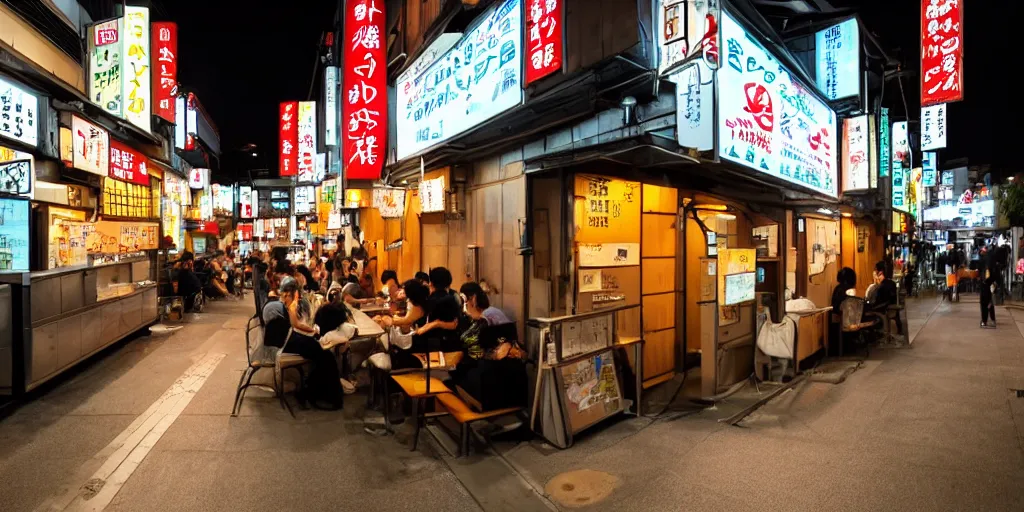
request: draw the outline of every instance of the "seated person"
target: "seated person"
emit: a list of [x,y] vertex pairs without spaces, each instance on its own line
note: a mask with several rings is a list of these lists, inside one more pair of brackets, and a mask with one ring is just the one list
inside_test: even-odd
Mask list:
[[301,403],[309,402],[316,408],[335,410],[343,407],[343,393],[336,359],[330,351],[323,349],[320,343],[316,340],[317,330],[309,317],[309,307],[301,297],[301,288],[298,281],[291,277],[284,277],[278,290],[279,301],[268,302],[263,309],[263,317],[265,324],[264,344],[269,346],[284,347],[285,352],[299,355],[311,361],[312,367],[303,392],[298,394]]
[[430,282],[429,274],[421,271],[415,273],[414,279],[419,280],[424,286],[429,286]]
[[381,294],[383,298],[390,299],[393,295],[397,297],[397,292],[400,286],[399,287],[397,272],[393,270],[386,270],[381,274],[380,278],[382,285]]
[[457,331],[462,310],[458,302],[452,294],[449,288],[452,281],[451,273],[445,267],[437,267],[430,270],[430,288],[431,294],[428,299],[426,323],[416,329],[415,334],[421,338],[423,352],[428,351],[426,345],[428,340],[436,342],[429,345],[432,351],[452,352],[461,350],[461,342]]
[[209,295],[213,297],[223,297],[228,295],[229,291],[227,287],[227,282],[229,278],[222,264],[224,255],[224,251],[216,251],[214,258],[209,259],[210,275],[210,280],[206,290]]
[[193,252],[185,251],[176,265],[177,269],[177,294],[184,298],[185,311],[192,311],[195,298],[202,288],[201,282],[194,270],[194,266],[195,262]]
[[[856,284],[856,275],[852,268],[844,267],[837,273],[837,284],[832,295],[832,313],[841,314],[841,304],[846,298],[854,295]],[[854,290],[853,294],[850,290]]]
[[[879,261],[875,266],[873,280],[876,285],[869,300],[865,306],[865,314],[870,313],[879,314],[884,318],[889,307],[897,304],[897,297],[898,291],[895,283],[889,276],[885,262]],[[903,331],[901,318],[898,314],[895,319],[897,328],[897,334],[902,335]]]

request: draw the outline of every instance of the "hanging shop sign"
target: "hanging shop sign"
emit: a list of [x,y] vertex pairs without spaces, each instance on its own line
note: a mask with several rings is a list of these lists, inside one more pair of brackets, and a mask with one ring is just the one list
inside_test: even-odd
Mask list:
[[0,146],[0,192],[15,195],[29,195],[32,191],[32,181],[34,170],[34,158],[32,154],[18,151],[7,147]]
[[719,0],[694,1],[678,0],[660,0],[658,41],[660,50],[659,71],[663,73],[686,61],[698,58],[710,69],[718,69],[718,21],[720,14]]
[[924,151],[946,148],[946,103],[921,108],[921,150]]
[[104,176],[108,176],[109,158],[109,135],[107,131],[100,127],[76,116],[72,116],[73,163],[73,167],[85,171]]
[[39,113],[37,97],[10,81],[0,77],[0,136],[27,144],[34,147],[38,142],[38,119]]
[[856,96],[860,93],[861,78],[860,63],[859,25],[856,18],[852,18],[817,32],[815,36],[816,80],[817,88],[830,100]]
[[436,178],[422,181],[419,185],[419,197],[421,205],[421,213],[430,213],[443,212],[445,208],[445,178],[441,176]]
[[565,0],[527,0],[527,50],[528,54],[525,79],[527,85],[547,76],[562,71],[563,55],[563,7]]
[[299,186],[295,188],[295,209],[294,213],[297,215],[303,215],[312,213],[315,203],[315,192],[313,186]]
[[522,103],[522,12],[520,0],[508,0],[490,8],[464,36],[420,75],[402,74],[397,85],[397,156],[400,160],[420,153],[469,130]]
[[210,170],[203,168],[192,168],[189,173],[189,179],[188,184],[190,189],[197,190],[205,189],[209,185],[210,177]]
[[817,98],[766,50],[729,14],[723,12],[721,30],[728,47],[726,64],[719,71],[718,129],[719,153],[722,158],[833,197],[837,196],[836,157],[837,133],[835,112]]
[[907,122],[901,122],[893,123],[892,128],[892,166],[891,170],[892,176],[892,208],[901,211],[908,212],[908,207],[906,194],[907,184],[907,167],[905,163],[908,156],[909,148],[909,144],[907,128]]
[[281,102],[279,110],[279,175],[282,177],[295,176],[298,171],[298,101]]
[[154,114],[170,122],[175,122],[175,97],[177,93],[177,43],[178,37],[176,24],[172,22],[155,22],[152,24],[153,36],[152,46],[153,76],[152,90],[154,97]]
[[921,106],[927,106],[963,100],[963,19],[962,0],[921,0],[921,36],[922,40],[921,53]]
[[938,173],[937,168],[937,152],[922,152],[922,167],[923,171],[922,184],[923,187],[932,187],[937,186],[937,177]]
[[109,166],[108,177],[123,181],[144,185],[150,185],[148,170],[149,163],[147,158],[137,151],[115,140],[110,140]]
[[250,223],[239,223],[237,228],[239,240],[244,241],[251,241],[253,236],[253,230],[254,226]]
[[229,216],[233,215],[234,200],[233,193],[233,187],[228,185],[222,185],[214,184],[212,187],[214,212],[218,215]]
[[379,178],[387,146],[388,133],[387,128],[388,109],[386,71],[387,66],[384,0],[347,0],[346,6],[342,61],[346,63],[343,80],[342,131],[340,135],[343,141],[341,155],[344,174],[348,179],[374,180]]
[[327,153],[317,153],[315,159],[314,172],[312,181],[317,184],[322,183],[326,177],[327,159]]
[[334,66],[329,66],[325,68],[324,83],[324,132],[325,136],[324,145],[330,147],[338,146],[337,134],[338,128],[337,116],[338,68]]
[[891,140],[890,135],[889,112],[888,108],[880,108],[879,135],[879,177],[888,177],[890,173],[891,162],[890,151]]
[[179,96],[175,98],[175,148],[182,150],[185,150],[185,142],[187,130],[187,121],[185,104],[185,100],[183,96]]
[[404,214],[405,206],[406,190],[399,188],[375,188],[373,191],[372,203],[374,208],[377,208],[382,218],[401,218]]
[[149,8],[128,5],[125,9],[122,56],[124,60],[124,69],[122,83],[122,99],[125,103],[124,110],[125,119],[148,133],[151,129],[151,84],[150,55]]
[[298,102],[297,124],[297,135],[298,139],[297,150],[297,178],[299,182],[310,182],[314,181],[316,166],[316,132],[317,128],[316,119],[316,103],[311,101]]
[[875,170],[871,167],[873,150],[871,142],[873,138],[868,136],[871,132],[871,123],[868,114],[856,117],[844,119],[843,132],[842,170],[843,191],[862,190],[872,188],[873,184],[872,175]]
[[212,197],[208,194],[204,193],[200,198],[200,216],[202,220],[206,220],[214,218],[213,206],[213,202]]
[[677,139],[681,146],[709,152],[714,146],[714,73],[701,58],[669,77],[676,85],[677,127]]
[[195,150],[195,144],[196,134],[198,130],[198,117],[196,103],[196,98],[194,93],[188,93],[184,102],[184,126],[183,149],[187,151],[191,151]]
[[334,206],[337,198],[338,185],[337,181],[332,179],[324,182],[322,186],[319,201],[322,204],[326,204]]
[[921,200],[923,199],[922,186],[922,168],[916,167],[905,172],[905,179],[907,183],[906,203],[908,213],[915,218],[918,216]]
[[122,29],[122,19],[119,18],[91,26],[88,30],[89,79],[87,83],[89,97],[91,101],[115,116],[122,117],[122,78],[123,66],[122,57],[123,43],[120,36]]
[[239,201],[239,214],[240,218],[250,219],[254,217],[253,198],[253,189],[249,186],[240,186],[239,193],[240,200]]

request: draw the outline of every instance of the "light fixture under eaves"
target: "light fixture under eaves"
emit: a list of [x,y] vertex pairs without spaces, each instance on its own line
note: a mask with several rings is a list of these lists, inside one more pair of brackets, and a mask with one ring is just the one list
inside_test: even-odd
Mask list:
[[832,210],[825,208],[818,208],[817,212],[824,215],[833,215],[834,212]]

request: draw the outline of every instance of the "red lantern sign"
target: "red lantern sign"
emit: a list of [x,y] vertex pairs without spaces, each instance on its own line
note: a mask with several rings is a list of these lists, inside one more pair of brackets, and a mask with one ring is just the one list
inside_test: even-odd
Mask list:
[[344,36],[342,42],[345,66],[342,97],[342,162],[347,179],[366,180],[379,180],[387,146],[386,47],[384,0],[347,0]]
[[177,92],[177,25],[172,22],[153,22],[152,27],[152,58],[153,78],[154,114],[166,120],[171,123],[175,123],[175,99]]
[[279,154],[280,158],[279,173],[281,177],[293,176],[297,174],[298,168],[298,145],[298,101],[280,103],[279,128]]
[[921,56],[922,60],[921,73],[922,78],[921,107],[963,100],[963,21],[962,0],[922,0],[921,34],[922,40]]
[[527,44],[526,83],[530,84],[551,74],[561,71],[563,60],[563,40],[562,13],[564,0],[527,0]]
[[115,179],[147,186],[150,184],[148,172],[149,161],[145,156],[131,148],[114,140],[110,140],[110,146],[108,176]]

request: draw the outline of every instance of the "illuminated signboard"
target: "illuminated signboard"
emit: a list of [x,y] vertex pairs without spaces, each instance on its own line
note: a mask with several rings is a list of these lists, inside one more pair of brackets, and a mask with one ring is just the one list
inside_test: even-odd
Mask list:
[[872,184],[871,175],[873,169],[871,168],[872,154],[869,116],[863,115],[857,117],[844,119],[843,134],[842,171],[843,191],[860,190],[871,188]]
[[172,22],[154,22],[153,27],[153,43],[152,52],[153,76],[154,114],[170,122],[175,122],[175,97],[177,93],[177,25]]
[[719,0],[688,1],[684,0],[660,0],[658,42],[660,48],[659,71],[664,72],[688,60],[696,60],[696,56],[701,56],[704,66],[712,70],[718,69],[718,20],[720,16]]
[[24,89],[5,79],[0,76],[0,108],[4,114],[0,121],[0,137],[4,137],[36,147],[38,140],[38,98]]
[[313,186],[300,186],[295,188],[295,214],[301,215],[311,213],[313,210],[315,202],[315,194]]
[[879,134],[879,166],[879,177],[888,177],[890,173],[891,161],[890,150],[891,152],[891,142],[889,116],[889,109],[884,107],[880,109]]
[[189,179],[188,184],[190,189],[198,190],[205,189],[209,184],[209,180],[210,170],[203,168],[192,168],[189,173]]
[[316,132],[317,128],[316,119],[316,102],[298,102],[297,131],[298,142],[297,149],[297,174],[299,182],[314,182],[316,163]]
[[343,141],[341,155],[344,174],[348,179],[375,179],[379,178],[387,146],[387,122],[388,112],[386,66],[386,38],[384,0],[347,1],[345,16],[344,36],[341,42],[343,46],[343,60],[346,64],[343,79],[342,131],[341,136]]
[[182,96],[175,97],[175,147],[184,151],[185,147],[187,128],[187,122],[185,102],[185,98]]
[[298,135],[298,102],[293,101],[281,103],[279,109],[279,173],[281,177],[293,176],[297,174],[298,162],[297,158],[298,152],[297,143]]
[[239,214],[240,218],[254,218],[253,197],[253,191],[251,187],[247,186],[240,186]]
[[937,168],[937,154],[934,152],[926,152],[928,151],[922,153],[922,167],[923,171],[922,182],[922,187],[933,187],[937,185],[937,177],[938,173]]
[[103,176],[108,176],[109,156],[109,135],[107,131],[87,121],[76,116],[72,116],[73,164],[75,168]]
[[892,123],[892,165],[891,169],[892,179],[892,208],[906,212],[910,210],[907,202],[908,170],[905,162],[908,161],[909,145],[907,126],[907,121]]
[[87,80],[88,94],[91,101],[110,113],[118,117],[122,117],[122,83],[123,69],[121,32],[122,22],[120,18],[91,26],[88,30],[89,79]]
[[816,79],[818,89],[830,100],[855,96],[860,93],[861,72],[860,64],[859,28],[856,18],[850,19],[817,32],[815,36]]
[[721,158],[833,197],[837,196],[836,146],[837,142],[836,115],[825,103],[817,98],[751,36],[743,28],[732,16],[723,12],[721,28],[722,37],[726,42],[727,58],[719,73],[719,104],[718,127],[719,153]]
[[333,147],[338,145],[337,134],[338,126],[337,117],[338,67],[330,66],[325,69],[324,88],[324,118],[325,146],[329,146]]
[[921,105],[926,106],[963,100],[963,19],[962,0],[921,0],[921,71]]
[[213,202],[213,207],[216,214],[221,215],[229,216],[233,215],[234,202],[233,191],[233,187],[229,185],[222,185],[212,184]]
[[190,151],[195,150],[195,140],[198,129],[198,115],[197,111],[196,98],[194,94],[190,92],[187,96],[185,113],[186,119],[186,125],[185,150]]
[[563,9],[565,0],[527,0],[527,47],[526,84],[528,85],[542,78],[562,70],[563,56]]
[[471,29],[451,48],[419,75],[403,74],[397,82],[397,158],[404,159],[423,152],[473,128],[522,102],[522,12],[520,0],[507,0],[485,12]]
[[144,185],[150,185],[148,171],[149,161],[144,155],[129,147],[114,140],[110,140],[110,146],[109,169],[108,177],[119,180]]
[[28,200],[4,198],[0,200],[0,210],[3,214],[3,223],[0,223],[0,234],[6,242],[6,250],[0,253],[0,271],[29,271],[30,235],[29,223],[30,211],[30,205]]
[[946,104],[939,104],[921,108],[921,149],[924,151],[946,148]]
[[149,9],[144,7],[128,6],[125,9],[122,57],[124,61],[122,77],[122,99],[125,103],[124,108],[125,118],[131,123],[147,132],[151,131],[151,87],[149,13]]
[[24,195],[31,194],[32,186],[34,159],[32,154],[23,152],[0,146],[0,191],[7,194]]

